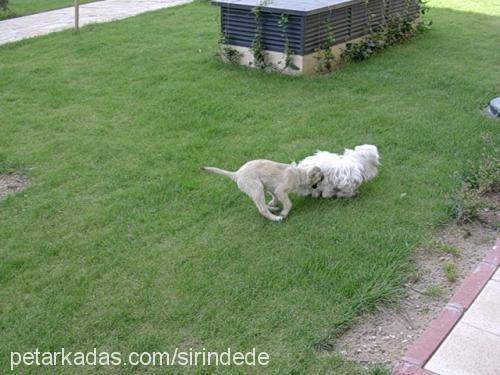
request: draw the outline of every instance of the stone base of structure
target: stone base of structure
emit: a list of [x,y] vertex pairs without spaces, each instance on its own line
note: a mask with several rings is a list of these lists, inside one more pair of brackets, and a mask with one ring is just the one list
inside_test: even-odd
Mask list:
[[[317,73],[318,61],[318,53],[316,52],[304,55],[291,55],[292,59],[293,67],[285,67],[286,63],[286,57],[285,53],[272,51],[264,50],[265,56],[265,63],[269,70],[273,70],[281,72],[285,74],[312,74]],[[228,48],[235,50],[240,54],[239,64],[254,68],[255,68],[254,59],[251,48],[225,44],[221,46],[221,49]],[[344,50],[347,43],[342,43],[332,47],[331,50],[334,57],[334,61],[335,67],[339,65],[342,52]],[[363,39],[363,37],[349,41],[348,43],[355,43]]]

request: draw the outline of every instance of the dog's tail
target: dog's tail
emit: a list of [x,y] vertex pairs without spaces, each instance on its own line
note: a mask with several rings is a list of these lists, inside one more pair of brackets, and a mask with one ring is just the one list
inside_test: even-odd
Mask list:
[[204,170],[210,173],[219,174],[228,177],[234,181],[235,181],[236,177],[236,172],[232,172],[224,170],[219,168],[213,167],[202,167],[202,170]]

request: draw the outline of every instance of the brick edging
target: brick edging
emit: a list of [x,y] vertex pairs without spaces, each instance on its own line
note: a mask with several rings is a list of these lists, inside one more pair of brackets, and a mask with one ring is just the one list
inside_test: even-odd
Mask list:
[[487,254],[472,273],[464,280],[448,303],[438,316],[434,319],[423,333],[409,348],[404,356],[396,364],[393,370],[393,375],[432,375],[433,373],[423,368],[426,363],[434,353],[466,311],[470,306],[486,284],[494,274],[500,264],[500,238],[497,238],[495,245]]

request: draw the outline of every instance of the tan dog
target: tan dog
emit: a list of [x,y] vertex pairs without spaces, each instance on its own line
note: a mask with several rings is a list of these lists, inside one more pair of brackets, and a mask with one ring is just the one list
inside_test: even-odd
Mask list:
[[[261,214],[265,217],[273,221],[281,221],[287,216],[292,207],[292,204],[287,193],[297,193],[305,196],[312,188],[316,188],[318,183],[322,181],[323,175],[320,168],[316,166],[312,166],[304,168],[298,167],[294,165],[280,163],[267,160],[254,160],[246,163],[237,172],[232,172],[212,167],[203,167],[202,169],[208,172],[227,176],[237,183],[239,189],[245,193],[253,200]],[[273,215],[269,210],[278,210],[277,205],[279,201],[283,204],[283,208],[279,216]],[[272,196],[270,203],[266,206],[265,197],[265,192],[269,192]]]

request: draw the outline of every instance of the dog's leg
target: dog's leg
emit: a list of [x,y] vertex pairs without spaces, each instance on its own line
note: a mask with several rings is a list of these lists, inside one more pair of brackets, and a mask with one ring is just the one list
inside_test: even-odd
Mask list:
[[259,182],[254,183],[246,184],[242,186],[239,185],[240,189],[246,193],[254,202],[257,207],[258,211],[265,217],[270,220],[275,221],[279,221],[283,220],[283,217],[274,215],[270,212],[267,204],[266,206],[264,189],[263,185]]
[[330,186],[328,186],[322,191],[321,196],[324,198],[331,198],[337,196],[337,189],[334,188]]
[[280,214],[283,217],[287,217],[287,216],[290,211],[292,207],[292,204],[289,198],[287,193],[283,191],[276,191],[275,193],[277,198],[283,205],[283,209]]
[[277,216],[271,213],[268,207],[265,202],[265,196],[263,191],[262,190],[262,194],[254,195],[252,198],[258,209],[261,214],[262,215],[270,220],[275,221],[279,221],[283,220],[284,216]]
[[345,189],[347,190],[342,190],[338,191],[336,195],[341,198],[349,198],[353,196],[355,192],[356,191],[349,189]]
[[269,191],[270,195],[271,193],[272,199],[268,204],[268,209],[272,211],[275,211],[279,209],[278,204],[278,200],[274,194],[270,192]]

